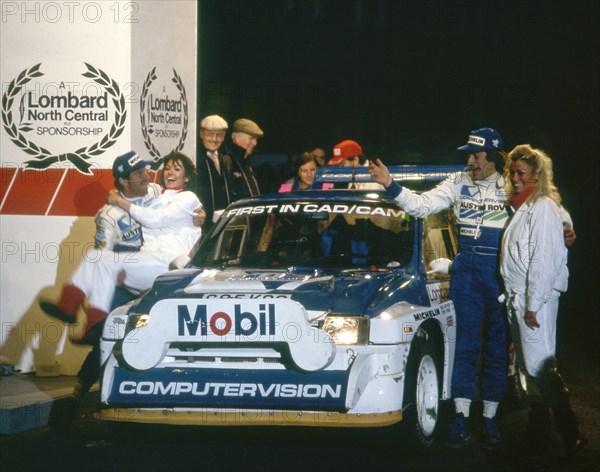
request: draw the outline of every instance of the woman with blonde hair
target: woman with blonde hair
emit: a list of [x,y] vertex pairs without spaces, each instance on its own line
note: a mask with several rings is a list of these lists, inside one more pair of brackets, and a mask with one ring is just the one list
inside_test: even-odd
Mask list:
[[556,331],[559,297],[561,292],[565,292],[568,284],[567,250],[563,236],[563,224],[560,211],[560,195],[553,181],[552,161],[546,153],[527,144],[515,146],[508,156],[506,172],[512,193],[508,201],[514,213],[503,235],[500,270],[505,283],[509,321],[519,361],[527,376],[528,398],[531,409],[527,430],[530,452],[541,453],[548,451],[550,436],[550,409],[553,411],[556,427],[563,440],[565,455],[571,456],[583,448],[588,441],[580,433],[577,420],[569,402],[569,392],[557,369],[556,360]]

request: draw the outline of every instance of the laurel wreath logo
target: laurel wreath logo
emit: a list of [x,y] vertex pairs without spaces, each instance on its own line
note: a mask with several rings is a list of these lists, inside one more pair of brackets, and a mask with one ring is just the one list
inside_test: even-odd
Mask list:
[[[92,80],[103,87],[110,95],[115,108],[114,121],[108,133],[98,142],[88,147],[84,147],[72,152],[54,155],[48,150],[35,144],[24,136],[13,121],[11,109],[15,98],[24,86],[34,78],[45,75],[40,70],[41,62],[21,72],[9,85],[2,99],[2,122],[5,130],[14,144],[28,154],[32,155],[36,160],[25,161],[26,168],[41,170],[45,169],[58,162],[70,161],[81,173],[88,175],[92,174],[90,170],[91,164],[88,160],[103,153],[109,148],[114,145],[118,137],[122,134],[125,124],[126,115],[125,100],[117,83],[104,72],[87,63],[84,63],[87,69],[83,76]],[[20,129],[27,132],[32,129],[27,126]]]
[[[161,153],[151,141],[150,133],[152,130],[146,123],[146,103],[150,87],[157,78],[155,66],[148,74],[142,88],[140,102],[140,121],[145,145],[153,160],[151,168],[155,170],[159,168],[161,164]],[[187,135],[188,125],[189,120],[188,113],[188,105],[186,91],[181,78],[175,69],[173,69],[174,76],[171,80],[174,82],[181,96],[183,109],[183,120],[182,133],[179,141],[172,151],[180,151],[183,149]]]

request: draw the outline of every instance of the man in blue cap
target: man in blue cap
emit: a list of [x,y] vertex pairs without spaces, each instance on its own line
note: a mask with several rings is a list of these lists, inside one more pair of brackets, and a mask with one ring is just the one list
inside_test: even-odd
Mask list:
[[[503,291],[498,272],[498,265],[502,233],[509,217],[506,205],[507,195],[502,174],[506,157],[502,136],[492,128],[482,128],[471,131],[466,144],[456,149],[467,154],[467,169],[453,174],[430,191],[418,194],[394,182],[386,166],[379,160],[370,165],[370,173],[374,181],[383,185],[405,211],[412,216],[422,218],[452,207],[458,226],[458,254],[453,262],[450,296],[455,305],[457,321],[457,333],[452,382],[452,394],[457,414],[450,428],[448,447],[460,448],[471,439],[469,416],[471,403],[477,388],[477,363],[481,351],[483,363],[480,380],[480,391],[483,402],[484,440],[487,446],[499,444],[501,440],[495,420],[498,404],[505,392],[507,372],[507,338],[503,305],[499,300]],[[572,227],[570,216],[564,214],[565,223]]]

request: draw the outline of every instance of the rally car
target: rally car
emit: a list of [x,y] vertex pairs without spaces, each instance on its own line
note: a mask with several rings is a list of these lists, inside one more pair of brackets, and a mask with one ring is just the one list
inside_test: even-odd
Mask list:
[[[452,261],[457,247],[451,211],[422,219],[411,218],[381,189],[373,189],[365,169],[323,168],[317,176],[315,186],[328,182],[338,188],[267,195],[239,201],[229,207],[203,240],[188,266],[161,276],[143,297],[110,313],[101,338],[101,418],[109,421],[209,425],[388,426],[399,422],[419,446],[432,446],[440,421],[441,401],[449,398],[454,349],[455,309],[448,298],[449,274],[430,270],[431,261]],[[460,167],[401,166],[392,168],[394,178],[416,188],[426,189]]]

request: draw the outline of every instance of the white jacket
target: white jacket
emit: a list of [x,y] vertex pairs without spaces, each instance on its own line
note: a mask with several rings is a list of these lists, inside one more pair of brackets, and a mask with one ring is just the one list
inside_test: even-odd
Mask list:
[[142,232],[144,240],[142,251],[168,257],[170,260],[180,255],[188,254],[201,235],[201,229],[193,224],[193,212],[202,205],[196,195],[190,191],[165,190],[163,194],[148,207],[143,207],[136,205],[132,205],[130,211],[131,216],[142,224],[143,228]]
[[525,203],[516,211],[503,234],[500,269],[507,291],[524,295],[526,299],[526,309],[537,313],[553,294],[566,291],[568,282],[567,255],[568,251],[565,246],[561,214],[558,206],[547,197],[541,197],[532,204]]

